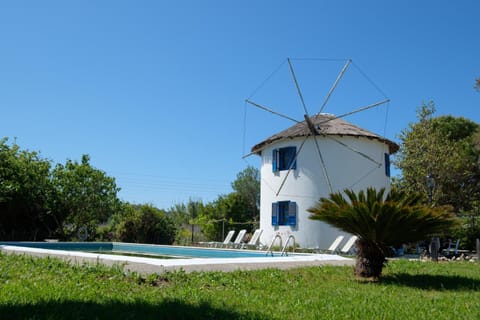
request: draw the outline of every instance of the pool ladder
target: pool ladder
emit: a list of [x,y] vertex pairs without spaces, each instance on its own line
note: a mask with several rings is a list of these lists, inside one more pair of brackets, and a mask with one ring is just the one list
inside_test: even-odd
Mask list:
[[[288,256],[287,250],[289,243],[290,245],[290,240],[293,240],[293,244],[292,249],[294,253],[295,249],[295,238],[293,235],[289,235],[286,242],[282,249],[281,254],[281,256]],[[280,234],[276,234],[272,240],[272,241],[266,252],[267,257],[270,253],[271,256],[273,256],[273,246],[277,238],[281,239],[280,240],[280,246],[283,240]]]

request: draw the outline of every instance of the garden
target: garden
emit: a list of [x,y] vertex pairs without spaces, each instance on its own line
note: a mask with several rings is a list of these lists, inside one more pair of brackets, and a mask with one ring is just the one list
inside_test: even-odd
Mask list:
[[182,271],[144,276],[133,273],[125,274],[120,266],[108,267],[101,265],[76,265],[52,258],[36,258],[25,256],[0,254],[0,319],[263,319],[480,319],[480,279],[479,264],[471,262],[434,262],[411,261],[404,259],[389,261],[378,282],[360,280],[353,275],[352,267],[325,266],[296,268],[288,270],[268,269],[254,271],[216,272],[200,272],[186,273]]

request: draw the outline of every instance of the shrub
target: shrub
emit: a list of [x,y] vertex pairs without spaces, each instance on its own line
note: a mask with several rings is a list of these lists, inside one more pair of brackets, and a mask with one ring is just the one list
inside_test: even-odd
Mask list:
[[165,212],[150,205],[129,205],[127,204],[122,214],[115,223],[114,230],[114,238],[119,241],[126,242],[164,244],[172,244],[175,238],[176,229],[172,220],[167,216]]

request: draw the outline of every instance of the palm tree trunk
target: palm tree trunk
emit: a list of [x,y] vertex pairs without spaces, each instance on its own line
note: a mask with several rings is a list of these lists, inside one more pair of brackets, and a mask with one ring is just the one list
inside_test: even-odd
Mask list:
[[376,280],[380,277],[384,264],[386,260],[383,251],[374,243],[359,239],[356,244],[357,248],[357,254],[355,268],[355,276],[363,278],[371,278]]

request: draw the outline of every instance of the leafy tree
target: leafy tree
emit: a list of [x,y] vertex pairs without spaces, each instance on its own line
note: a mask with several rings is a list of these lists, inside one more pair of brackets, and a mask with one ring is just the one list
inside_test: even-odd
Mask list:
[[167,211],[169,216],[174,222],[176,226],[181,226],[184,224],[188,224],[190,219],[189,216],[187,205],[183,203],[177,203]]
[[6,138],[0,140],[0,238],[6,240],[34,240],[43,239],[51,236],[56,228],[56,219],[48,209],[48,203],[52,190],[52,186],[50,180],[50,162],[40,158],[38,153],[20,149],[20,147],[16,144],[9,146]]
[[224,236],[228,230],[235,229],[247,229],[250,233],[253,229],[250,213],[246,209],[248,206],[244,198],[237,193],[234,192],[227,195],[222,195],[218,197],[218,199],[206,205],[204,211],[202,222],[202,231],[208,239],[212,239],[218,241],[223,240]]
[[421,197],[407,194],[394,189],[386,195],[384,189],[377,191],[371,187],[365,191],[361,190],[358,194],[348,189],[344,191],[347,198],[340,192],[331,194],[328,198],[322,198],[314,207],[309,209],[311,219],[322,221],[351,234],[358,236],[355,271],[356,276],[375,279],[380,277],[390,246],[397,246],[403,243],[408,243],[423,240],[428,236],[445,232],[455,227],[457,223],[457,219],[448,207],[429,207],[421,204]]
[[189,199],[188,203],[184,203],[176,204],[168,210],[168,215],[174,223],[177,229],[177,235],[175,241],[176,243],[185,245],[204,240],[204,234],[198,228],[204,224],[205,217],[203,216],[204,210],[204,205],[202,201]]
[[244,210],[246,210],[249,217],[255,221],[259,221],[259,211],[260,189],[260,175],[259,170],[249,165],[246,169],[237,174],[236,180],[232,184],[232,188],[238,195],[246,206]]
[[188,210],[186,204],[182,203],[178,203],[169,209],[167,213],[170,218],[173,222],[177,230],[175,240],[175,244],[186,245],[190,244],[190,231],[184,226],[187,226],[189,222]]
[[156,208],[151,205],[135,205],[125,204],[124,207],[123,214],[117,219],[117,224],[114,228],[115,238],[120,241],[127,242],[143,243],[164,244],[171,244],[175,241],[176,228],[171,218],[167,215],[165,211]]
[[197,242],[203,240],[200,232],[195,232],[197,226],[199,226],[203,211],[204,204],[200,201],[197,201],[190,199],[186,207],[187,211],[187,215],[189,218],[188,222],[190,231],[190,243]]
[[88,155],[83,155],[81,162],[68,160],[65,165],[57,164],[52,173],[55,190],[55,195],[53,201],[53,207],[59,220],[62,221],[62,228],[61,232],[63,236],[75,236],[77,233],[80,238],[82,232],[87,231],[87,235],[89,239],[94,238],[97,225],[104,223],[119,209],[120,202],[117,197],[117,193],[120,189],[116,187],[115,179],[107,176],[104,172],[93,167],[89,163],[90,159]]
[[433,117],[435,110],[434,102],[430,102],[421,106],[418,111],[418,122],[412,124],[400,134],[401,144],[400,150],[395,157],[394,163],[402,172],[401,178],[395,181],[395,185],[409,193],[419,192],[434,204],[443,205],[452,205],[457,212],[472,209],[472,203],[480,196],[480,167],[479,163],[480,153],[478,146],[478,137],[479,125],[467,119],[449,116]]
[[[260,176],[258,170],[250,166],[244,170],[237,174],[236,180],[231,184],[234,191],[226,195],[221,195],[215,200],[209,203],[204,204],[200,201],[189,200],[188,204],[177,204],[169,210],[169,214],[174,220],[179,231],[176,242],[179,243],[191,243],[193,234],[193,241],[202,241],[206,239],[215,240],[223,240],[226,231],[232,229],[246,229],[251,232],[255,224],[259,219]],[[201,227],[201,234],[192,232],[192,225],[197,225]],[[187,231],[187,226],[191,229]]]

